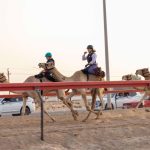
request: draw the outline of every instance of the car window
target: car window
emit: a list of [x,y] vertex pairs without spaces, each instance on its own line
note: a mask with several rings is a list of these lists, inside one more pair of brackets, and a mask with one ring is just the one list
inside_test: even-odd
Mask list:
[[137,93],[136,92],[133,92],[129,93],[129,97],[130,95],[132,97],[137,95]]
[[18,97],[17,100],[19,101],[23,101],[22,97]]
[[6,102],[5,103],[7,102],[11,102],[11,98],[4,98],[2,102]]
[[17,102],[17,99],[16,98],[12,98],[11,97],[10,102]]
[[124,95],[123,93],[122,93],[117,93],[115,97],[117,99],[125,96]]
[[128,97],[129,95],[128,91],[127,93],[126,91],[124,94],[124,97]]
[[11,102],[17,102],[17,98],[4,98],[2,102],[6,103]]
[[117,93],[115,97],[115,99],[119,99],[122,98],[130,96],[129,95],[129,93],[127,92],[123,93]]

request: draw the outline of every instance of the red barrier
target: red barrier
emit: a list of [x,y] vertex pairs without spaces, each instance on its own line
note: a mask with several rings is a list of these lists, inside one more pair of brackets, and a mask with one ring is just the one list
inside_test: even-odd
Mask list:
[[[95,88],[106,87],[134,87],[149,86],[150,84],[150,80],[142,81],[111,81],[87,82],[54,82],[36,83],[14,83],[0,84],[0,91],[7,91],[24,90],[33,90],[37,89],[37,88],[42,90],[45,89],[64,89],[87,88],[92,88],[97,87]],[[138,91],[141,92],[141,90],[110,90],[112,91],[107,91],[104,93],[113,93],[134,92]],[[0,95],[0,98],[6,97],[8,98],[13,97],[17,97],[22,95],[18,95],[14,94],[15,95]],[[51,93],[47,95],[44,96],[56,96],[56,94],[55,93]],[[89,94],[91,93],[86,93]]]
[[102,87],[106,88],[117,87],[141,87],[150,86],[150,80],[145,80],[143,81],[108,81],[90,82],[53,82],[35,83],[14,83],[0,84],[0,91],[9,91],[26,90],[30,90],[41,89],[39,90],[48,89],[72,89],[89,88],[98,88]]
[[[105,91],[104,94],[111,93],[123,93],[130,92],[128,93],[133,92],[144,92],[141,90],[112,90],[108,91]],[[0,98],[12,98],[21,97],[22,95],[13,94],[5,95],[7,94],[3,95],[0,95]],[[56,93],[50,93],[45,95],[43,96],[56,96]],[[90,95],[90,92],[85,93],[88,95]],[[66,94],[67,95],[69,95],[70,92]],[[75,95],[79,95],[81,94],[77,94]]]

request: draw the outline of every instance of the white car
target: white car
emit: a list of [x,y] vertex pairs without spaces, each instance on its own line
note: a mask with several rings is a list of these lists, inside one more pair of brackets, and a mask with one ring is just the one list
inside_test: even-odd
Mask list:
[[[20,115],[22,110],[23,102],[21,97],[17,98],[0,98],[0,116],[5,114],[6,116],[6,114],[15,115]],[[34,100],[30,97],[28,97],[26,105],[26,111],[25,109],[26,115],[28,115],[33,112],[35,111],[35,105]]]
[[[134,101],[135,102],[139,102],[140,98],[141,100],[142,94],[139,92],[133,92],[129,93],[127,92],[125,93],[112,93],[111,96],[111,101],[112,109],[121,108],[123,108],[123,104],[125,103],[129,103]],[[104,109],[108,109],[107,94],[103,97],[104,107]],[[98,100],[98,102],[96,102],[96,108],[102,105],[101,104]]]

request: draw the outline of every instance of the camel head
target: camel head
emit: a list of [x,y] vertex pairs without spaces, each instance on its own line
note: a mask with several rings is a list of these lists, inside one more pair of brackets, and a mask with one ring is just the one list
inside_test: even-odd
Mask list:
[[47,68],[46,63],[40,63],[38,64],[39,68],[47,69],[45,68]]
[[135,72],[136,75],[140,75],[144,77],[149,76],[150,72],[149,72],[148,68],[142,68],[144,69],[140,69],[136,70],[136,74]]
[[38,64],[39,68],[48,69],[53,69],[54,68],[54,64],[49,62],[50,63],[40,63]]
[[141,80],[141,79],[138,75],[128,74],[127,75],[123,75],[122,78],[122,80]]
[[6,76],[5,77],[4,73],[0,73],[0,83],[8,82],[7,81]]

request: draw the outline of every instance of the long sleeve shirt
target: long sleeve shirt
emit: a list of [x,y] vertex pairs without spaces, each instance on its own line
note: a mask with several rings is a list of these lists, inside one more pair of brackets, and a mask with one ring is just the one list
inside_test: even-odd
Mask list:
[[[91,65],[92,64],[96,64],[96,60],[97,56],[96,53],[93,53],[92,56],[92,60],[88,63]],[[89,55],[83,54],[82,56],[82,60],[87,60],[87,56]]]

